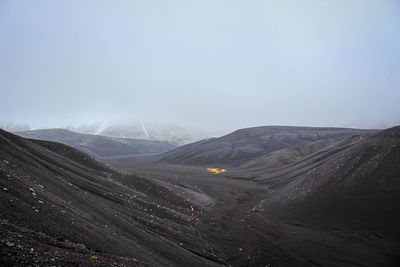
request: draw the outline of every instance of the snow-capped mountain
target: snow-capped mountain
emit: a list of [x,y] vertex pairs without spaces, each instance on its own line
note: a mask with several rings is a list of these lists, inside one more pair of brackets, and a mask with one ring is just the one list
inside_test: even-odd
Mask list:
[[176,124],[168,124],[132,123],[95,123],[93,124],[81,125],[76,127],[72,126],[66,126],[67,129],[82,133],[101,135],[110,137],[140,139],[165,141],[178,146],[204,139],[210,136],[198,130],[180,125]]
[[12,122],[0,122],[0,129],[3,129],[10,132],[24,131],[28,131],[32,129],[31,128],[29,125],[25,124],[20,124]]

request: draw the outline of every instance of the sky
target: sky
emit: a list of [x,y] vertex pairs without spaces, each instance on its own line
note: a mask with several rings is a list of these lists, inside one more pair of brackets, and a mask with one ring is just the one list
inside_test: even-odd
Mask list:
[[383,128],[400,124],[400,2],[396,0],[292,0],[261,1],[211,0],[194,1],[157,0],[130,1],[76,0],[1,0],[0,5],[0,123],[29,124],[32,128],[57,127],[97,122],[136,121],[158,123],[172,122],[204,129],[228,131],[245,127],[264,125],[338,126],[364,128]]

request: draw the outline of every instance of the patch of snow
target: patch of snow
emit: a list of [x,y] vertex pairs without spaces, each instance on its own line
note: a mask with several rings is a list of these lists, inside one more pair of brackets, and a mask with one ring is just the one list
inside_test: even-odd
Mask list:
[[143,130],[147,138],[149,137],[148,133],[144,125],[142,123],[141,125]]
[[98,135],[106,128],[107,128],[108,124],[107,126],[107,123],[102,123],[100,127],[99,126],[98,130],[93,134]]

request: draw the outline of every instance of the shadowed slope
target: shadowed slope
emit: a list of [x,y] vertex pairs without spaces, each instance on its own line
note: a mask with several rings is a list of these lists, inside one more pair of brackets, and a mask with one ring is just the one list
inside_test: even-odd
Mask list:
[[127,155],[131,155],[153,153],[163,153],[176,147],[165,142],[136,139],[115,138],[97,135],[83,134],[78,133],[63,129],[44,129],[42,130],[35,130],[15,133],[18,135],[27,138],[51,141],[62,143],[68,145],[97,157],[103,157]]
[[194,165],[200,165],[221,164],[231,166],[237,166],[246,162],[284,148],[303,145],[320,140],[339,139],[342,137],[366,132],[366,130],[335,128],[292,127],[285,126],[266,126],[262,127],[248,128],[236,131],[223,137],[205,140],[195,143],[183,146],[165,153],[161,156],[161,162]]
[[398,227],[400,223],[400,216],[398,212],[400,208],[400,127],[395,127],[375,134],[356,136],[342,140],[321,150],[292,163],[284,169],[276,170],[265,169],[263,174],[258,170],[259,176],[253,180],[269,186],[270,194],[257,208],[313,223],[334,225],[347,227],[352,229],[363,230],[386,235],[389,238],[400,240],[400,231]]
[[[121,264],[136,265],[140,263],[149,263],[159,265],[217,265],[219,260],[207,253],[208,249],[187,221],[190,215],[189,207],[196,204],[187,202],[188,197],[182,198],[170,188],[135,176],[124,176],[108,168],[87,155],[67,146],[56,143],[28,140],[0,130],[0,180],[2,188],[0,194],[1,221],[2,221],[0,234],[4,240],[13,245],[2,249],[1,261],[2,265],[32,263],[34,258],[43,264],[51,258],[55,260],[54,264],[100,264],[112,265],[113,261]],[[94,254],[100,258],[92,262],[90,255]],[[189,199],[191,190],[185,189]],[[29,252],[32,246],[34,254]]]
[[[398,266],[400,261],[400,248],[398,234],[399,218],[396,211],[399,207],[398,197],[400,189],[396,180],[399,176],[398,152],[395,147],[399,146],[395,128],[375,133],[345,136],[338,140],[327,139],[311,142],[304,145],[291,146],[254,158],[235,168],[227,168],[227,172],[211,174],[202,166],[195,166],[157,162],[155,158],[140,161],[129,159],[108,162],[126,170],[177,183],[181,181],[192,188],[198,188],[214,199],[216,203],[200,217],[199,229],[210,243],[214,244],[214,250],[229,263],[240,266],[264,266],[268,264],[282,266]],[[208,140],[193,145],[200,145]]]

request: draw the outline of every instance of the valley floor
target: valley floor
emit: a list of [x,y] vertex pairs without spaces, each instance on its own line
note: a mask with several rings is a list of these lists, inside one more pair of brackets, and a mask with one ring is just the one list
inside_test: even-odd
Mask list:
[[210,253],[221,259],[226,265],[239,266],[397,266],[400,262],[400,254],[398,242],[377,235],[360,231],[351,231],[332,225],[315,224],[311,225],[300,221],[275,215],[259,209],[257,204],[264,199],[269,192],[267,187],[246,179],[239,179],[233,174],[236,170],[230,170],[225,174],[216,174],[208,173],[204,167],[196,167],[158,163],[150,156],[147,161],[142,158],[107,159],[107,163],[117,169],[134,173],[157,182],[174,185],[181,195],[192,201],[197,198],[190,195],[190,191],[179,192],[179,188],[187,188],[204,195],[211,201],[199,203],[201,209],[195,212],[196,217],[191,226],[197,230],[199,238],[208,248]]

